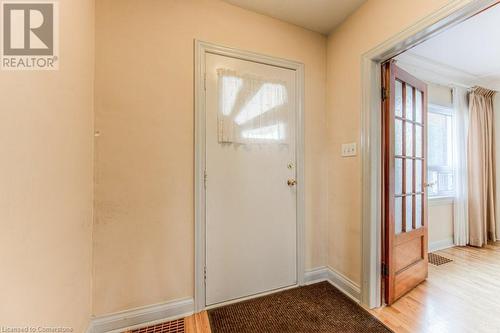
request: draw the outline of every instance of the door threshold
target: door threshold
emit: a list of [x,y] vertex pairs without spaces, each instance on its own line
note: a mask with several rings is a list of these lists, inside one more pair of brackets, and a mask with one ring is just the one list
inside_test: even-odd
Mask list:
[[208,310],[240,302],[265,296],[279,292],[299,287],[298,283],[292,285],[275,289],[243,297],[230,300],[205,306],[205,310]]

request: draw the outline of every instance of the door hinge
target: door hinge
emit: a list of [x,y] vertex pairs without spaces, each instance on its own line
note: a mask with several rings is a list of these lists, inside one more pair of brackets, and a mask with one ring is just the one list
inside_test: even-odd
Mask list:
[[383,87],[381,89],[381,97],[382,101],[386,101],[384,100],[388,99],[389,90],[387,88]]
[[205,265],[204,270],[204,280],[206,283],[207,274],[207,270]]
[[206,87],[207,75],[208,74],[204,73],[204,89],[206,92]]
[[384,263],[382,263],[381,268],[381,275],[383,276],[387,276],[389,275],[388,270],[388,268],[386,264]]
[[207,186],[207,181],[208,177],[207,172],[205,169],[204,171],[203,179],[204,183],[204,188],[208,187]]

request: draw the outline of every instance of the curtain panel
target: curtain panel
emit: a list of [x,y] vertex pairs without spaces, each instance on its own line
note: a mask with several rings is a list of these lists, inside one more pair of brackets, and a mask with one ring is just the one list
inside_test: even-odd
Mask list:
[[456,192],[454,200],[454,213],[453,217],[454,227],[454,244],[458,246],[465,246],[469,243],[468,212],[468,181],[467,158],[468,123],[469,119],[468,92],[466,88],[456,87],[453,90],[453,106],[455,114],[454,118],[454,129],[453,133],[454,147],[453,155],[454,175],[455,186]]
[[473,87],[469,94],[469,118],[467,162],[468,172],[468,193],[469,239],[470,245],[480,247],[487,244],[490,241],[496,241],[495,200],[495,189],[496,185],[495,174],[494,122],[493,107],[493,97],[496,92],[480,87]]

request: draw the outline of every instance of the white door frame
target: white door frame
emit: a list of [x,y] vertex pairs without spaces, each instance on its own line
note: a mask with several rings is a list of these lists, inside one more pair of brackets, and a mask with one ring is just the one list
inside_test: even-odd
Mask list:
[[199,312],[206,308],[205,299],[205,262],[206,256],[205,219],[206,203],[204,181],[206,156],[205,141],[205,60],[207,54],[213,54],[235,58],[278,67],[294,70],[296,81],[296,141],[297,203],[296,207],[297,229],[297,285],[303,285],[305,272],[305,199],[304,192],[305,188],[304,157],[304,65],[300,63],[218,45],[206,42],[195,40],[195,167],[195,285],[194,296],[195,312]]
[[500,1],[498,0],[454,0],[436,12],[419,21],[412,26],[362,55],[362,108],[361,112],[362,126],[361,140],[362,162],[362,271],[361,302],[369,308],[382,306],[381,294],[381,250],[382,246],[381,237],[382,223],[381,196],[382,176],[381,159],[381,90],[381,63],[401,53],[447,29],[473,16]]

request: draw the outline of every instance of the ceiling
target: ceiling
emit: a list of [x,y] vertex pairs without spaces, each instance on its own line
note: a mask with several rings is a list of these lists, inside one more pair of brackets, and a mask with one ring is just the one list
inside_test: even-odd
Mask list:
[[430,65],[426,69],[453,77],[465,85],[481,85],[491,89],[500,90],[500,6],[498,5],[482,13],[473,17],[462,23],[445,31],[439,35],[419,45],[396,59],[421,65],[426,62]]
[[328,34],[348,16],[367,0],[222,0],[228,3],[262,14],[270,16],[323,34]]

